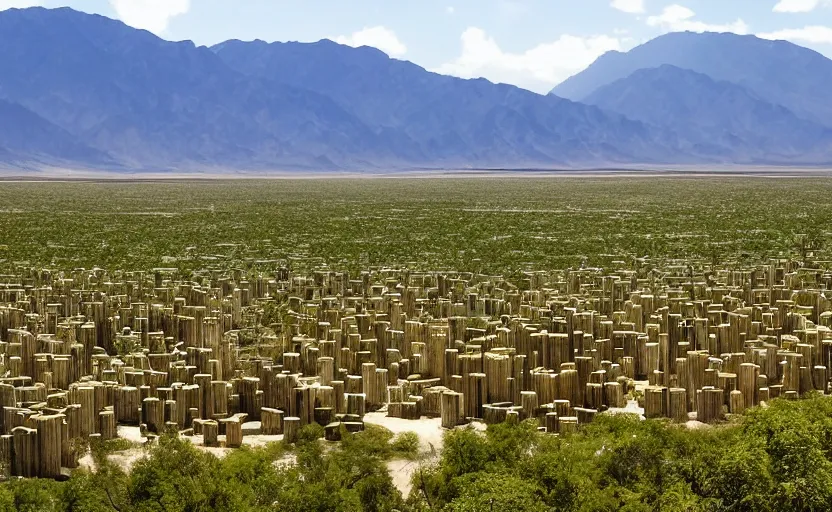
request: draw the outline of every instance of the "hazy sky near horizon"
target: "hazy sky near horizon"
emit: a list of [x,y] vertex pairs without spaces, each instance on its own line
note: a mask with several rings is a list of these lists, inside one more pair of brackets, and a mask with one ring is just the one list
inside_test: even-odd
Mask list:
[[395,58],[410,60],[432,71],[469,78],[483,77],[496,82],[510,83],[542,93],[581,70],[606,51],[628,49],[669,31],[713,31],[752,34],[771,39],[786,39],[832,57],[832,0],[675,0],[585,0],[13,0],[0,0],[0,9],[40,5],[46,7],[66,7],[119,19],[134,27],[147,29],[168,40],[191,40],[200,45],[212,45],[229,39],[309,42],[327,38],[346,44],[375,46]]

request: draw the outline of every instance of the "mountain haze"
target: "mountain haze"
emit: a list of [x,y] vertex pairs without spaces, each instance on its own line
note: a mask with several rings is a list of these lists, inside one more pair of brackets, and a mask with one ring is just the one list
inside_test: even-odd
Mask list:
[[609,52],[603,55],[584,71],[568,79],[553,89],[552,94],[577,101],[584,100],[597,89],[629,76],[639,69],[654,68],[667,64],[704,74],[715,80],[730,82],[746,88],[760,98],[771,103],[784,106],[800,117],[832,127],[832,61],[816,52],[785,41],[770,41],[750,35],[739,35],[728,33],[702,33],[681,32],[663,35],[625,53]]
[[216,46],[214,50],[228,65],[249,76],[297,87],[304,87],[332,98],[342,107],[381,134],[395,134],[397,147],[408,150],[410,155],[430,161],[510,166],[539,164],[543,162],[570,163],[667,159],[670,154],[656,135],[642,125],[591,107],[554,97],[541,96],[510,85],[494,84],[483,79],[467,80],[431,73],[410,62],[391,59],[377,49],[365,47],[355,49],[324,40],[316,43],[276,43],[229,41]]
[[68,9],[50,10],[37,8],[0,12],[0,67],[6,71],[0,78],[1,95],[15,101],[76,136],[85,143],[102,150],[130,166],[157,168],[211,166],[271,167],[274,162],[302,166],[339,158],[352,162],[379,157],[377,139],[363,124],[336,106],[331,100],[309,91],[250,79],[230,69],[211,51],[188,42],[172,43],[105,17],[84,14]]
[[[0,158],[7,162],[13,161],[38,163],[49,165],[59,165],[66,162],[84,161],[96,164],[107,164],[112,162],[108,156],[81,143],[66,131],[54,125],[18,104],[0,100]],[[43,141],[49,141],[48,147],[43,146]]]
[[723,154],[738,162],[755,163],[760,161],[788,163],[800,158],[823,159],[832,147],[832,130],[821,125],[799,118],[785,107],[770,103],[744,88],[729,82],[714,80],[706,75],[668,65],[663,65],[657,68],[642,69],[625,78],[601,87],[585,98],[584,102],[654,126],[673,130],[687,151],[705,155]]
[[28,8],[0,11],[0,164],[28,169],[37,167],[98,168],[119,171],[196,171],[369,170],[491,168],[540,168],[732,163],[816,164],[830,162],[829,129],[832,125],[832,62],[815,52],[787,43],[723,34],[669,34],[626,53],[609,53],[556,89],[566,99],[478,79],[468,80],[432,73],[410,62],[393,59],[373,47],[353,48],[325,40],[314,43],[278,43],[227,41],[211,48],[166,40],[105,17],[63,9]]
[[[298,53],[292,66],[260,72],[227,63],[217,52],[185,42],[170,42],[104,17],[63,9],[33,8],[0,12],[0,98],[17,103],[128,169],[226,169],[271,170],[284,168],[319,169],[405,168],[409,167],[598,165],[608,162],[645,162],[673,159],[674,149],[663,146],[644,125],[591,107],[480,80],[469,81],[432,74],[412,64],[390,59],[378,50],[349,48],[327,41],[312,45],[286,45]],[[222,47],[256,55],[264,44],[228,43]],[[305,61],[310,72],[288,80]]]

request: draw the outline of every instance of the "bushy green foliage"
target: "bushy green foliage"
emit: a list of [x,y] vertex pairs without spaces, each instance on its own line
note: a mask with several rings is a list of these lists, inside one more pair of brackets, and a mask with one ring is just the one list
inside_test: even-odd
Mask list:
[[298,433],[298,439],[297,444],[302,445],[312,443],[324,437],[325,431],[323,427],[315,423],[310,423],[301,428]]
[[291,452],[285,452],[279,443],[260,448],[244,447],[219,458],[194,446],[186,439],[168,435],[161,436],[157,444],[147,450],[145,457],[137,461],[128,474],[108,460],[109,449],[124,442],[94,444],[97,469],[93,471],[78,469],[67,482],[35,479],[16,479],[0,485],[0,512],[8,510],[85,512],[230,511],[349,512],[361,510],[384,512],[403,509],[403,498],[394,486],[386,467],[386,460],[395,452],[390,441],[393,437],[386,429],[373,429],[357,434],[348,434],[344,443],[326,443],[318,438],[314,429],[308,428]]
[[159,441],[159,447],[151,452],[150,456],[137,462],[132,469],[127,492],[132,510],[143,511],[165,510],[170,511],[211,510],[223,511],[244,510],[245,499],[241,492],[245,486],[239,486],[240,482],[223,477],[226,464],[218,464],[215,457],[197,449],[189,442],[175,437],[163,436]]
[[[749,262],[779,255],[805,259],[811,252],[817,260],[830,255],[826,233],[807,230],[809,226],[829,226],[832,220],[832,185],[826,180],[807,179],[781,180],[772,188],[770,180],[745,177],[715,179],[657,178],[593,179],[589,178],[521,179],[277,180],[262,181],[138,183],[5,183],[0,190],[0,202],[5,212],[0,218],[0,259],[62,269],[102,267],[107,269],[146,270],[156,267],[176,267],[188,272],[208,265],[247,268],[253,260],[288,260],[296,271],[325,262],[337,269],[365,270],[367,265],[409,265],[432,269],[445,268],[510,275],[525,268],[556,269],[579,265],[584,258],[591,266],[639,257],[700,259],[709,265],[746,255]],[[279,304],[268,308],[265,325],[280,318]],[[795,201],[811,189],[812,201]]]
[[477,472],[462,476],[457,483],[460,490],[460,495],[447,505],[444,509],[450,512],[474,512],[494,510],[501,511],[509,510],[519,512],[542,512],[548,510],[542,499],[542,490],[532,481],[522,479],[509,473],[487,472]]
[[661,420],[641,421],[631,415],[602,415],[580,432],[563,438],[535,434],[529,424],[490,426],[484,435],[470,428],[447,432],[441,459],[434,465],[424,467],[413,475],[413,491],[407,503],[415,510],[467,511],[496,509],[585,511],[642,510],[724,511],[829,510],[832,505],[832,459],[828,441],[832,432],[832,398],[817,397],[804,401],[789,402],[776,399],[767,409],[755,409],[733,424],[693,431]]
[[413,432],[404,432],[396,435],[390,442],[390,448],[393,456],[395,457],[413,460],[419,455],[420,443],[418,435]]
[[557,511],[782,511],[832,510],[832,398],[817,396],[801,401],[774,400],[767,408],[756,408],[729,425],[692,430],[661,420],[642,421],[627,415],[601,415],[577,433],[562,437],[538,434],[533,421],[489,426],[484,432],[474,428],[460,428],[445,433],[443,449],[436,460],[415,459],[411,492],[406,501],[394,485],[386,465],[390,459],[418,453],[418,439],[411,434],[394,436],[388,429],[370,426],[356,435],[342,430],[343,442],[332,443],[319,439],[320,429],[306,428],[289,452],[280,442],[261,448],[241,448],[220,459],[175,436],[163,435],[127,473],[106,457],[113,448],[135,448],[124,441],[91,444],[96,470],[76,470],[67,482],[15,479],[0,485],[0,511],[229,511],[350,512],[357,511],[400,512]]
[[318,439],[307,436],[296,444],[297,464],[292,466],[278,478],[282,484],[275,502],[279,510],[298,512],[311,510],[336,512],[358,510],[385,512],[398,509],[402,503],[402,496],[394,486],[384,463],[391,451],[390,442],[392,435],[387,429],[369,427],[365,432],[351,434],[342,428],[342,442],[335,446],[325,446]]

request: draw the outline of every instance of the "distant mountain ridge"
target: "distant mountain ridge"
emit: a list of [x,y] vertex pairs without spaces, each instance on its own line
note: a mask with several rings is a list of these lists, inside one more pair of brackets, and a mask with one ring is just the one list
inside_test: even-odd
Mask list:
[[815,159],[822,159],[832,150],[832,130],[814,122],[801,119],[785,107],[770,103],[742,87],[729,82],[713,80],[706,75],[665,64],[656,68],[640,69],[627,77],[601,87],[585,98],[584,102],[644,123],[674,131],[684,151],[705,155],[723,154],[740,163],[759,163],[761,148],[765,148],[765,161],[788,164],[795,159],[809,155]]
[[[371,69],[359,86],[367,87],[380,77],[403,76],[389,96],[375,91],[355,91],[353,97],[315,82],[305,83],[280,77],[290,72],[246,73],[231,67],[215,52],[188,42],[173,43],[109,19],[65,9],[33,8],[0,12],[0,70],[0,98],[17,103],[128,169],[240,169],[244,170],[404,168],[421,167],[595,165],[610,162],[673,160],[676,149],[659,145],[648,127],[596,108],[538,95],[513,87],[435,75],[409,63],[392,60],[377,50],[348,48],[328,41],[303,46],[297,62],[308,60],[312,71],[342,61],[344,70],[369,65]],[[255,54],[262,45],[254,42],[245,48]]]
[[[0,162],[6,166],[90,167],[117,170],[203,171],[352,170],[435,168],[543,168],[725,163],[827,163],[830,158],[825,107],[832,113],[832,92],[820,89],[818,79],[794,72],[792,81],[770,79],[765,62],[785,62],[780,54],[787,49],[796,66],[812,64],[824,78],[828,59],[798,46],[704,34],[666,36],[626,54],[609,54],[558,88],[584,103],[478,79],[468,80],[435,74],[407,61],[396,60],[371,47],[352,48],[325,40],[315,43],[277,43],[228,41],[207,49],[188,42],[171,42],[105,17],[61,9],[28,8],[0,11]],[[710,48],[714,45],[742,45],[745,60],[755,60],[726,78],[735,62],[728,58],[709,72],[665,62],[682,48]]]
[[[274,162],[297,167],[326,165],[326,157],[355,162],[378,156],[377,150],[365,150],[374,137],[366,127],[334,105],[331,100],[308,91],[258,82],[229,69],[206,47],[197,48],[191,42],[171,43],[107,18],[79,13],[70,9],[49,10],[34,8],[0,12],[0,68],[9,71],[0,75],[0,95],[22,105],[91,146],[105,152],[126,167],[158,169],[216,167],[270,168]],[[294,143],[302,137],[302,148]]]
[[626,52],[607,52],[582,72],[568,79],[551,91],[555,95],[581,102],[598,89],[630,75],[640,69],[655,68],[666,64],[706,75],[715,80],[729,82],[747,89],[757,96],[773,104],[784,106],[802,118],[832,127],[832,61],[816,52],[785,41],[771,41],[748,35],[682,32],[666,34]]
[[275,43],[228,41],[212,48],[230,67],[250,76],[295,87],[303,87],[332,98],[340,106],[388,138],[394,147],[403,149],[411,157],[425,162],[436,161],[458,164],[538,165],[545,162],[622,161],[635,157],[652,160],[667,158],[669,149],[657,141],[657,135],[642,125],[591,107],[558,98],[541,96],[510,85],[493,84],[485,80],[467,80],[430,73],[410,62],[391,59],[375,48],[352,48],[324,40],[316,43]]
[[[66,160],[86,161],[97,165],[113,163],[107,155],[83,144],[70,134],[16,103],[0,100],[0,158],[6,161],[33,162],[47,165]],[[48,149],[41,146],[43,141],[49,141]]]

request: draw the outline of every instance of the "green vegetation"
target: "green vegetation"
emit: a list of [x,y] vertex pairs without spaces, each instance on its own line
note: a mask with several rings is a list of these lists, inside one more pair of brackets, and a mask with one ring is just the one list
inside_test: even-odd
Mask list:
[[266,181],[131,183],[4,183],[0,191],[0,259],[68,269],[77,267],[134,270],[174,266],[191,271],[213,266],[241,266],[256,260],[281,260],[296,269],[327,263],[336,269],[359,269],[371,265],[408,265],[421,268],[449,268],[507,274],[525,269],[552,269],[578,265],[584,260],[593,266],[636,257],[701,259],[705,263],[743,258],[752,261],[780,255],[797,257],[825,249],[828,236],[818,228],[832,223],[832,182],[817,179],[677,178],[606,179],[436,179],[278,180]]
[[393,485],[384,462],[398,453],[396,439],[389,431],[376,427],[352,436],[344,432],[345,443],[324,444],[315,428],[305,427],[296,445],[289,451],[277,443],[261,448],[244,448],[231,451],[223,459],[198,449],[185,439],[164,434],[132,468],[129,474],[106,457],[112,451],[133,447],[122,442],[96,445],[93,450],[96,471],[77,469],[66,483],[37,479],[17,479],[0,485],[0,510],[104,512],[109,511],[302,511],[313,510],[350,511],[359,510],[388,511],[404,508],[403,498]]
[[331,444],[317,438],[316,428],[305,428],[298,443],[288,451],[279,444],[257,449],[243,448],[218,458],[177,437],[163,436],[128,473],[106,459],[105,450],[95,450],[97,471],[77,470],[66,483],[35,479],[10,481],[0,486],[0,510],[63,511],[329,511],[474,512],[494,510],[531,511],[764,511],[793,510],[798,511],[829,510],[832,505],[832,400],[819,396],[800,401],[775,400],[768,408],[756,408],[732,423],[718,427],[692,430],[659,420],[640,421],[631,415],[602,415],[578,433],[563,438],[538,433],[533,422],[491,425],[484,434],[469,428],[447,432],[440,457],[418,461],[409,496],[402,496],[393,483],[385,464],[411,436],[395,436],[378,426],[353,436],[344,432],[344,442]]
[[[21,262],[63,270],[96,266],[127,271],[173,266],[187,275],[212,267],[273,269],[285,265],[299,271],[326,264],[335,269],[355,271],[373,265],[405,265],[418,269],[445,268],[512,275],[527,269],[558,269],[582,264],[605,265],[617,259],[641,266],[644,258],[684,260],[685,264],[705,266],[737,260],[751,265],[771,257],[830,260],[827,226],[832,222],[832,182],[812,179],[774,180],[742,178],[714,179],[658,178],[626,179],[522,179],[296,180],[172,183],[4,183],[0,190],[0,268]],[[95,470],[77,469],[67,481],[13,480],[0,484],[0,510],[49,511],[376,511],[427,512],[589,510],[759,511],[832,509],[832,399],[817,397],[798,402],[777,400],[727,425],[691,431],[665,422],[604,415],[578,433],[564,438],[539,434],[532,423],[490,426],[485,434],[463,429],[448,433],[437,457],[419,453],[419,438],[371,427],[338,443],[325,443],[322,428],[305,427],[297,444],[238,449],[220,459],[177,438],[164,435],[128,473],[107,457],[113,450],[138,449],[125,440],[90,445]],[[255,343],[261,330],[278,329],[288,322],[286,304],[274,302],[262,306],[257,321],[240,332],[243,345]],[[409,496],[403,496],[391,480],[387,461],[404,458],[416,467]]]
[[799,402],[776,401],[768,408],[753,410],[738,422],[726,426],[692,431],[660,421],[638,421],[634,416],[602,416],[578,434],[563,438],[535,434],[533,424],[491,426],[484,437],[468,429],[448,433],[440,462],[414,475],[414,489],[408,504],[415,510],[481,511],[488,510],[538,511],[551,510],[590,511],[641,510],[724,511],[829,510],[832,504],[832,451],[826,441],[832,433],[832,401],[822,396]]

